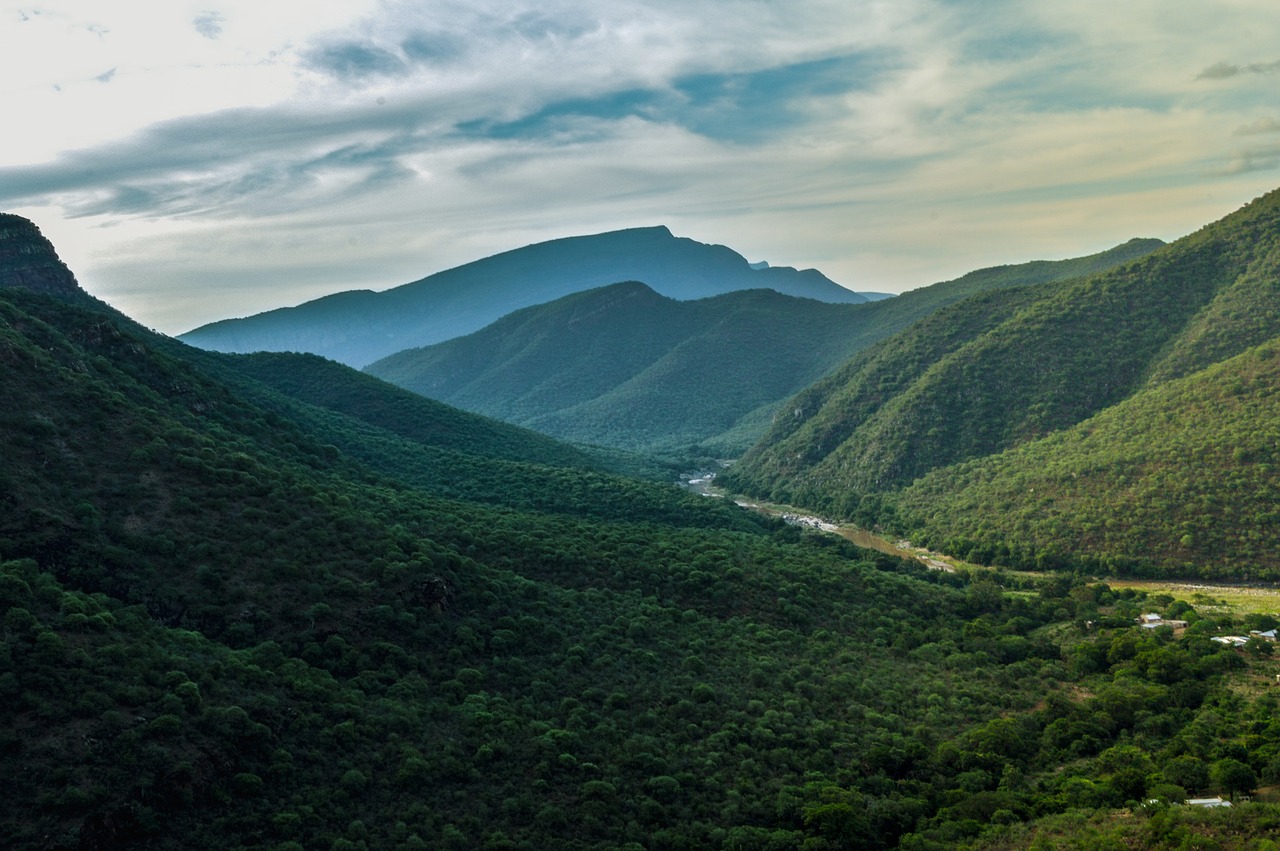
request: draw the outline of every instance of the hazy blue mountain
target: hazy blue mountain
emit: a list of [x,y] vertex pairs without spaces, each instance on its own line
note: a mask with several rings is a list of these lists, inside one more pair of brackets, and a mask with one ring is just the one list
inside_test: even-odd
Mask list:
[[435,343],[475,331],[515,309],[544,303],[568,294],[622,281],[641,280],[660,294],[680,300],[696,299],[733,291],[760,288],[836,303],[862,303],[868,299],[836,284],[817,271],[752,264],[731,249],[674,236],[666,227],[649,227],[554,240],[495,255],[382,292],[350,291],[241,319],[218,321],[181,335],[181,340],[203,348],[225,352],[296,351],[315,353],[358,367],[403,349]]
[[870,304],[832,304],[760,290],[736,292],[698,300],[676,301],[637,281],[609,286],[518,311],[472,334],[385,357],[366,368],[370,373],[418,393],[567,440],[659,452],[696,444],[718,455],[739,455],[764,433],[778,407],[786,398],[841,364],[855,352],[972,293],[1071,277],[1123,262],[1161,245],[1158,240],[1134,240],[1091,257],[996,267]]

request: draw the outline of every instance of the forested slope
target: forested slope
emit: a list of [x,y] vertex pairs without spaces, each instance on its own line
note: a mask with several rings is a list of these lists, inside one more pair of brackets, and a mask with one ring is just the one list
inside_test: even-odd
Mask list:
[[847,356],[859,305],[833,305],[757,289],[683,303],[659,295],[642,283],[628,282],[579,294],[512,314],[477,333],[429,347],[401,352],[368,366],[367,372],[419,393],[569,440],[632,448],[669,449],[710,439],[732,427],[743,415],[786,396]]
[[[795,398],[767,436],[726,479],[739,488],[870,520],[892,523],[895,494],[935,470],[929,492],[937,496],[949,480],[959,501],[963,478],[949,471],[950,465],[981,459],[1054,435],[1124,402],[1154,391],[1164,383],[1222,361],[1279,334],[1280,278],[1275,240],[1280,228],[1280,196],[1273,193],[1215,224],[1134,262],[1079,280],[993,294],[959,304],[862,354],[829,378]],[[1079,535],[1058,524],[1055,532],[1010,531],[1004,546],[1035,552],[1046,547],[1072,559],[1133,556],[1136,543],[1118,551],[1116,540]],[[1269,490],[1243,492],[1222,481],[1199,480],[1188,463],[1181,494],[1205,486],[1205,498],[1241,510],[1226,538],[1245,537]],[[1168,530],[1164,524],[1132,533],[1147,544],[1150,563],[1183,570],[1189,559],[1216,559],[1212,549],[1184,553],[1151,544]],[[1130,450],[1161,442],[1168,431],[1158,418],[1147,418],[1145,432],[1124,444]],[[1129,516],[1132,507],[1097,492],[1093,515]],[[1041,498],[1025,491],[996,510],[1024,514]],[[1241,568],[1233,555],[1218,566],[1196,568],[1231,573]],[[982,526],[986,517],[972,516],[954,521],[971,529]],[[1266,422],[1263,410],[1245,414],[1256,430]],[[1193,444],[1184,447],[1194,457],[1215,452]],[[1266,464],[1247,473],[1250,478],[1267,479]],[[1009,482],[995,486],[1011,498],[1018,488]],[[1181,417],[1175,402],[1164,416]],[[912,516],[940,518],[935,511]]]
[[[466,451],[457,432],[421,430],[390,415],[387,400],[324,363],[297,357],[249,361],[188,352],[75,291],[59,298],[0,287],[0,437],[6,448],[0,470],[0,769],[15,782],[0,802],[0,844],[12,849],[371,848],[941,848],[1002,835],[1034,818],[1205,791],[1233,793],[1280,778],[1280,727],[1252,724],[1276,707],[1272,697],[1241,698],[1242,686],[1273,678],[1274,666],[1207,640],[1217,629],[1250,627],[1200,617],[1184,606],[1064,580],[1005,590],[1014,580],[931,573],[752,515],[728,503],[582,469],[533,463],[502,440],[498,459]],[[1152,605],[1194,621],[1186,637],[1134,628],[1132,618]],[[1276,809],[1255,804],[1252,819],[1209,828],[1262,836]],[[322,375],[348,387],[335,397],[309,383]]]
[[1096,571],[1158,574],[1162,568],[1188,576],[1276,579],[1280,570],[1280,346],[1269,343],[1212,367],[1137,395],[1068,430],[998,455],[933,471],[904,490],[898,503],[904,525],[926,531],[920,539],[979,561],[1053,568],[1077,565]]
[[969,294],[1055,280],[1114,265],[1152,250],[1159,241],[1134,240],[1090,257],[991,268],[872,304],[842,305],[791,297],[764,290],[744,291],[689,302],[665,298],[638,282],[621,283],[518,311],[472,334],[427,347],[399,352],[370,365],[366,371],[421,394],[572,441],[654,451],[669,451],[693,445],[720,456],[740,454],[763,434],[782,400],[836,367],[856,351]]
[[589,455],[543,435],[494,420],[480,417],[401,389],[333,361],[313,355],[286,353],[262,353],[206,359],[259,381],[289,397],[392,432],[415,443],[498,459],[539,463],[557,466],[591,467],[595,463]]
[[[0,550],[4,565],[6,772],[32,778],[7,800],[0,822],[7,847],[224,847],[269,837],[276,843],[474,847],[489,842],[544,843],[549,835],[582,847],[615,847],[623,837],[679,848],[721,841],[736,824],[776,825],[776,798],[786,793],[804,807],[806,782],[844,783],[850,756],[899,735],[899,712],[925,712],[924,695],[900,691],[902,665],[878,660],[871,644],[917,618],[922,632],[981,610],[960,592],[883,572],[840,547],[818,547],[729,505],[646,484],[611,521],[568,505],[546,512],[443,498],[402,478],[376,474],[308,431],[325,409],[268,409],[247,401],[168,343],[95,306],[12,292],[0,296],[5,456]],[[969,676],[937,729],[942,736],[997,712],[1031,705],[1036,666],[1029,666],[1020,689],[995,688],[996,667]],[[864,831],[901,833],[921,806],[885,789],[882,815]],[[508,465],[471,455],[470,466],[521,490]],[[889,604],[906,595],[928,602],[917,617]],[[734,742],[755,741],[749,762]]]

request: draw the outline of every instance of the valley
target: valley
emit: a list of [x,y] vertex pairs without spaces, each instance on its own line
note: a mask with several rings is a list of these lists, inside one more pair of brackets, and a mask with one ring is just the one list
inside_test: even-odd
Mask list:
[[1074,569],[1097,575],[1196,577],[1203,580],[1275,580],[1277,573],[1274,513],[1280,503],[1274,464],[1280,441],[1275,433],[1279,288],[1273,235],[1280,221],[1280,195],[1273,192],[1220,221],[1126,265],[1078,279],[981,294],[937,311],[902,333],[863,350],[831,374],[788,400],[767,435],[724,474],[730,489],[773,501],[805,505],[838,519],[858,522],[973,561],[1023,569]]
[[[1093,576],[1089,579],[1112,588],[1138,590],[1151,597],[1168,597],[1196,607],[1202,613],[1238,617],[1252,614],[1280,617],[1280,587],[1272,583],[1196,583],[1174,580],[1133,579],[1120,576]],[[737,504],[794,522],[798,520],[801,525],[838,535],[860,547],[899,557],[917,560],[931,569],[953,572],[959,569],[969,571],[1004,571],[1032,582],[1045,580],[1045,572],[1000,568],[968,562],[956,557],[914,546],[906,540],[894,541],[851,524],[838,524],[811,515],[797,514],[794,508],[762,505],[740,500]]]
[[[907,541],[892,541],[882,536],[848,523],[839,524],[831,520],[807,513],[795,507],[758,502],[743,498],[734,498],[733,502],[739,506],[799,527],[839,536],[861,548],[875,551],[887,555],[919,562],[930,569],[954,572],[953,560],[941,554],[914,547]],[[723,499],[729,498],[730,494],[715,485],[715,471],[700,470],[681,476],[681,486],[692,492],[707,497]],[[722,468],[727,468],[731,462],[722,462]]]
[[[700,470],[680,477],[682,486],[694,493],[713,498],[732,499],[737,505],[797,526],[839,536],[859,547],[888,555],[917,561],[931,569],[950,572],[960,569],[968,571],[1002,571],[1035,582],[1046,578],[1045,572],[1013,570],[968,562],[954,556],[914,546],[910,541],[892,539],[849,523],[841,523],[806,512],[793,506],[765,503],[735,496],[715,484],[716,471]],[[1251,614],[1280,617],[1280,587],[1273,583],[1196,583],[1174,580],[1135,579],[1118,576],[1094,576],[1090,579],[1116,589],[1136,589],[1150,596],[1164,596],[1197,607],[1201,612],[1238,617]],[[722,461],[721,469],[729,468],[732,461]]]
[[[1268,601],[1224,606],[1228,591],[1097,581],[1095,574],[1141,579],[1143,565],[1041,546],[1029,557],[1003,519],[1030,518],[1014,496],[1054,481],[1053,504],[1070,502],[1065,483],[1127,465],[1125,496],[1096,510],[1141,504],[1152,483],[1216,518],[1219,538],[1197,525],[1184,549],[1202,554],[1179,582],[1200,572],[1244,580],[1235,560],[1202,555],[1233,535],[1264,551],[1274,476],[1265,419],[1277,383],[1268,344],[1152,334],[1154,388],[1077,422],[1054,406],[1021,415],[1060,432],[965,437],[964,429],[1007,421],[1009,398],[978,400],[965,375],[992,376],[984,354],[1030,340],[1020,325],[1053,330],[1053,309],[1179,264],[1183,246],[1143,246],[1095,274],[1028,283],[1016,266],[981,280],[1023,283],[898,303],[925,315],[894,332],[888,320],[814,384],[754,412],[764,439],[727,467],[701,443],[669,445],[666,458],[609,445],[573,443],[432,399],[316,354],[208,352],[150,331],[84,291],[31,221],[0,218],[0,597],[0,771],[26,779],[0,805],[0,845],[41,851],[253,847],[297,849],[798,849],[1264,846],[1280,821],[1264,790],[1280,782],[1275,649],[1262,637],[1237,648],[1213,639],[1280,627]],[[637,283],[582,292],[502,321],[509,353],[566,354],[564,370],[583,361],[563,336],[594,321],[656,339],[631,313],[599,308],[646,306],[676,318],[687,309]],[[699,314],[762,318],[796,307],[837,326],[880,304],[827,305],[751,289],[691,303]],[[846,421],[830,415],[835,406],[877,427],[854,464],[822,463]],[[1168,454],[1214,462],[1183,484]],[[1115,527],[1072,527],[1102,554]],[[1147,612],[1186,622],[1178,631],[1137,626]],[[909,480],[891,454],[934,469]],[[1188,798],[1231,797],[1232,808],[1199,809]],[[913,456],[951,427],[960,442]],[[987,462],[982,441],[1017,444]],[[724,342],[753,326],[725,322]],[[722,484],[747,497],[706,498]],[[980,570],[936,551],[996,565]],[[710,358],[702,386],[725,370]],[[937,396],[942,373],[956,395]]]

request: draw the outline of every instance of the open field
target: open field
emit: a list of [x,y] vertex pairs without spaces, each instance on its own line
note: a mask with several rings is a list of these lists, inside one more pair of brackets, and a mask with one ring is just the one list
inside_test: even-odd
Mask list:
[[1104,581],[1113,588],[1134,588],[1143,590],[1151,594],[1166,594],[1191,604],[1203,614],[1218,611],[1242,615],[1253,613],[1266,614],[1280,614],[1280,588],[1256,587],[1196,583],[1173,580],[1146,580],[1109,578]]

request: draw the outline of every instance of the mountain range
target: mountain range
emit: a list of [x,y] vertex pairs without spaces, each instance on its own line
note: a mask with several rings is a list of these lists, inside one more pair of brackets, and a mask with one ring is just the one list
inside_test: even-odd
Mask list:
[[838,303],[861,303],[870,300],[835,283],[817,271],[752,264],[731,249],[674,236],[666,227],[650,227],[560,239],[514,249],[381,292],[363,290],[342,292],[299,305],[242,318],[211,323],[179,336],[182,340],[198,347],[225,352],[282,351],[312,352],[357,367],[404,349],[431,344],[478,330],[507,313],[587,289],[637,279],[670,299],[697,299],[742,289],[769,288],[788,294]]
[[[1175,847],[1269,843],[1280,808],[1262,800],[1216,810],[1171,806],[1192,794],[1243,795],[1280,778],[1280,740],[1265,641],[1239,652],[1209,637],[1278,625],[1260,614],[1241,618],[1072,576],[935,571],[618,470],[644,468],[634,457],[567,446],[535,432],[451,408],[315,355],[210,353],[154,333],[86,294],[31,222],[7,216],[0,223],[0,773],[13,778],[0,806],[0,847],[52,851],[124,849],[616,849]],[[1169,436],[1169,453],[1198,458],[1207,425],[1267,433],[1271,408],[1250,416],[1274,385],[1273,356],[1238,327],[1226,342],[1209,333],[1163,349],[1148,406],[1094,432],[1131,425],[1133,443]],[[1221,304],[1221,320],[1245,323],[1275,276],[1235,226],[1236,241],[1207,236],[1222,272],[1248,254],[1254,295]],[[979,305],[1046,291],[1114,307],[1087,282],[1138,280],[1146,259],[1095,278],[981,294]],[[1137,615],[1153,611],[1187,622],[1184,633],[1135,627]],[[962,301],[927,318],[955,312],[975,329],[992,322]],[[1264,465],[1265,440],[1235,448]],[[893,337],[854,357],[897,351]],[[1257,238],[1273,232],[1259,214]]]
[[868,345],[901,330],[942,307],[974,293],[1076,277],[1134,259],[1163,244],[1158,240],[1134,240],[1099,254],[1062,261],[1042,261],[978,270],[960,278],[868,304],[831,304],[762,290],[737,292],[689,302],[665,298],[639,282],[614,285],[518,311],[477,332],[428,347],[395,353],[366,367],[367,372],[424,395],[573,441],[663,452],[691,447],[718,456],[738,456],[763,435],[781,403]]
[[[624,835],[654,846],[685,848],[775,834],[793,844],[834,829],[868,847],[883,847],[916,825],[926,773],[908,799],[847,786],[849,758],[893,765],[901,740],[900,719],[932,717],[937,735],[957,735],[1007,711],[1030,711],[1043,688],[1031,665],[997,685],[994,663],[965,677],[962,708],[947,717],[900,688],[904,675],[941,684],[941,659],[890,660],[872,650],[877,628],[959,636],[959,623],[984,611],[1001,624],[1029,611],[939,583],[893,559],[868,560],[851,547],[819,542],[728,503],[613,474],[579,451],[522,429],[452,410],[316,356],[205,353],[150,332],[84,293],[32,226],[13,240],[32,264],[0,275],[0,440],[0,614],[4,623],[0,685],[0,767],[18,783],[0,808],[0,842],[12,849],[295,847],[615,847]],[[884,799],[881,813],[837,828],[799,815],[835,792],[852,801]],[[1056,652],[1027,638],[1018,652],[1039,660]],[[737,749],[723,734],[733,730],[758,746]],[[858,675],[819,672],[834,659]],[[897,609],[907,597],[922,603],[915,613]],[[795,797],[779,818],[779,795]]]
[[1086,278],[979,295],[937,312],[901,333],[868,349],[791,400],[768,434],[725,478],[732,487],[872,522],[986,561],[1017,565],[1227,576],[1280,577],[1280,526],[1275,522],[1277,501],[1274,361],[1280,329],[1280,194],[1270,193],[1213,225],[1131,262]]

